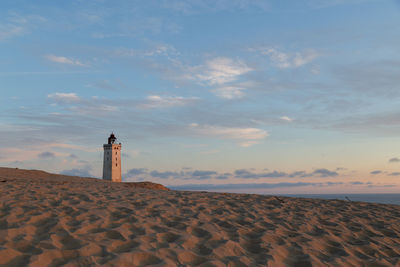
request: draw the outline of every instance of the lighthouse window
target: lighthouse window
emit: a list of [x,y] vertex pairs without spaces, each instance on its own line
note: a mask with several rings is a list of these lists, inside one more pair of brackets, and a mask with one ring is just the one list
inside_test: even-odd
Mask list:
[[116,166],[118,166],[117,163]]
[[117,152],[114,153],[117,155]]

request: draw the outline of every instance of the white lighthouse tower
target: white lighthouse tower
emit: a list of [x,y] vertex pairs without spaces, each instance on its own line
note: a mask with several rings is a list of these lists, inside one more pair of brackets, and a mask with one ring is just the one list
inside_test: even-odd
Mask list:
[[122,181],[121,176],[121,143],[117,144],[115,135],[112,133],[108,139],[108,143],[103,145],[104,149],[103,173],[103,180],[109,180],[115,182],[120,182]]

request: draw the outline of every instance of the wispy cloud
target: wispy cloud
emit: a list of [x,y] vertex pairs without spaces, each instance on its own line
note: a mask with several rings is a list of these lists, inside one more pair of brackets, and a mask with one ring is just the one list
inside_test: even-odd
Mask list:
[[81,101],[81,98],[75,93],[61,93],[57,92],[55,93],[49,94],[47,97],[57,103],[76,103]]
[[106,80],[100,80],[93,83],[86,85],[89,87],[102,89],[110,91],[118,91],[118,89],[127,87],[126,86],[126,85],[119,80],[114,81]]
[[189,125],[190,130],[197,135],[215,137],[225,139],[232,139],[238,141],[240,146],[241,145],[245,147],[256,144],[261,140],[266,138],[268,136],[268,132],[264,130],[256,128],[250,128],[228,127],[208,125],[200,125],[196,123],[193,123]]
[[352,89],[354,92],[372,95],[378,97],[388,98],[399,97],[399,92],[398,87],[400,80],[399,72],[400,70],[400,60],[393,57],[389,59],[385,58],[381,59],[369,58],[368,57],[354,63],[347,63],[333,68],[333,72],[341,83],[344,88]]
[[324,182],[320,183],[302,182],[294,182],[290,183],[286,182],[282,182],[280,183],[249,183],[227,184],[189,184],[183,185],[171,186],[172,189],[179,190],[229,190],[258,189],[264,189],[279,188],[302,187],[310,186],[315,187],[323,187],[339,185],[343,185],[343,182]]
[[183,106],[192,103],[199,99],[196,97],[189,97],[189,98],[178,96],[165,96],[155,95],[151,95],[146,98],[146,100],[144,103],[139,105],[140,108],[150,109],[161,108],[168,108],[172,107]]
[[9,14],[9,16],[0,20],[0,41],[8,40],[28,33],[39,24],[46,21],[46,18],[36,15],[25,15],[25,16],[14,13]]
[[195,181],[204,180],[225,180],[227,179],[239,181],[248,180],[258,180],[281,179],[301,179],[315,177],[335,177],[339,175],[337,172],[321,168],[310,172],[302,171],[297,171],[289,173],[275,170],[273,171],[257,171],[245,169],[239,169],[232,172],[226,172],[222,173],[212,170],[194,170],[190,168],[182,168],[181,170],[169,171],[150,170],[145,168],[136,168],[128,170],[123,176],[127,180],[165,179],[174,180],[191,180]]
[[227,86],[223,87],[217,88],[211,91],[217,96],[221,98],[228,99],[236,99],[241,98],[245,96],[245,93],[242,91],[246,90],[243,88],[231,86]]
[[248,179],[272,178],[281,178],[285,177],[290,178],[299,177],[297,178],[316,177],[334,177],[339,175],[338,172],[329,170],[324,168],[320,168],[315,170],[311,172],[301,171],[297,171],[290,173],[282,172],[282,171],[260,172],[256,172],[245,169],[236,170],[234,173],[235,177],[239,178]]
[[92,173],[91,175],[92,167],[89,165],[84,165],[84,166],[77,168],[71,169],[67,169],[60,172],[60,174],[73,176],[88,177],[93,177]]
[[400,162],[400,159],[396,157],[389,159],[389,163],[396,163]]
[[224,57],[218,57],[213,59],[208,60],[204,65],[193,67],[189,70],[192,74],[192,78],[197,80],[201,82],[204,82],[210,85],[222,85],[231,82],[235,81],[242,75],[253,70],[242,61]]
[[47,150],[54,148],[60,150],[67,148],[74,148],[81,151],[86,149],[75,146],[66,144],[42,143],[44,144],[34,144],[26,145],[22,148],[15,147],[4,147],[0,148],[0,154],[4,156],[1,159],[2,162],[9,162],[18,161],[22,162],[26,161],[30,161],[38,159],[52,159],[58,157],[65,157],[69,155],[69,153],[63,152],[52,152]]
[[52,152],[51,152],[45,151],[47,152],[43,152],[39,154],[38,153],[38,158],[45,159],[55,158],[56,155]]
[[[108,99],[100,98],[94,96],[90,98],[84,98],[79,96],[75,93],[57,93],[48,94],[47,98],[51,101],[52,105],[56,104],[63,108],[67,111],[74,114],[83,115],[94,115],[97,117],[100,113],[105,114],[110,114],[119,110],[118,103],[114,101]],[[61,117],[67,115],[63,113],[52,113],[51,115],[54,117],[59,117],[61,120]]]
[[307,5],[311,7],[316,9],[327,8],[334,6],[341,5],[345,5],[360,4],[366,2],[372,2],[377,0],[308,0],[307,3]]
[[151,179],[170,179],[193,180],[202,180],[216,178],[219,172],[207,170],[193,170],[189,168],[184,168],[179,171],[161,171],[153,170],[151,171],[145,168],[135,168],[129,170],[123,175],[126,180],[138,179],[142,180],[150,178]]
[[287,177],[288,175],[287,173],[283,172],[274,171],[272,172],[256,173],[245,169],[239,169],[234,172],[234,176],[238,178],[249,179],[269,178],[276,178]]
[[328,177],[338,176],[338,173],[335,171],[331,171],[327,169],[323,169],[325,168],[321,169],[318,169],[314,170],[311,174],[311,176]]
[[178,185],[170,186],[171,189],[178,190],[199,190],[222,191],[237,190],[260,189],[271,189],[280,188],[313,187],[323,188],[324,187],[343,186],[343,185],[351,187],[352,186],[378,187],[382,188],[387,187],[394,187],[397,185],[389,184],[374,184],[370,182],[353,181],[351,182],[335,182],[330,181],[326,182],[290,182],[268,183],[248,183],[210,184],[190,184]]
[[47,75],[51,76],[52,75],[62,75],[81,74],[86,74],[101,73],[104,71],[20,71],[16,72],[0,72],[0,76],[22,76]]
[[271,47],[263,47],[261,48],[251,49],[251,51],[256,51],[263,55],[268,56],[272,64],[277,67],[281,69],[293,68],[297,68],[310,63],[320,55],[314,49],[305,50],[302,52],[283,52],[275,48]]
[[149,45],[152,47],[145,49],[121,48],[118,48],[114,50],[113,54],[120,57],[152,57],[163,56],[167,57],[178,56],[180,53],[176,50],[174,46],[167,44],[156,44],[154,45]]
[[71,65],[82,66],[86,66],[88,65],[84,64],[80,61],[76,59],[65,57],[63,56],[47,55],[46,54],[45,58],[50,61],[55,63]]
[[163,7],[178,12],[183,13],[187,15],[193,14],[197,14],[203,12],[213,12],[225,10],[243,10],[254,9],[258,11],[265,11],[269,10],[270,6],[269,1],[259,0],[230,0],[228,1],[224,0],[210,1],[188,0],[162,0]]
[[294,119],[291,118],[287,116],[281,116],[280,119],[281,120],[289,122],[293,122]]

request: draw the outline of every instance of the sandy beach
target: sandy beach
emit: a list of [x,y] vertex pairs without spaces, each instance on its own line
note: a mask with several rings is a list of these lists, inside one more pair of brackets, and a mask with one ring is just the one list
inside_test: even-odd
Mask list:
[[62,176],[43,172],[0,168],[0,266],[222,266],[398,266],[400,262],[400,206],[333,200],[305,199],[244,194],[169,191],[158,185],[156,189],[141,188],[147,184],[140,185],[108,182],[96,179]]

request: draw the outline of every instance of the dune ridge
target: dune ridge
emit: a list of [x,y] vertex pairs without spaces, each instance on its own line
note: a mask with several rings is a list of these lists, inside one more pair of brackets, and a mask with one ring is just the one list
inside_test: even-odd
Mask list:
[[128,184],[107,182],[96,179],[52,175],[45,172],[35,171],[35,178],[31,171],[0,168],[0,266],[197,266],[395,266],[400,264],[400,206],[335,200],[305,199],[256,195],[158,190],[137,187]]
[[[111,181],[106,181],[101,179],[90,177],[83,177],[66,175],[49,173],[41,170],[29,170],[16,168],[12,168],[0,167],[0,182],[4,182],[8,180],[28,179],[32,182],[36,182],[39,183],[43,182],[52,183],[74,183],[72,182],[83,183],[89,181],[94,182],[107,183],[111,183]],[[123,182],[124,186],[128,187],[139,188],[143,188],[161,190],[170,190],[170,189],[160,184],[155,183],[147,181],[142,182]]]

